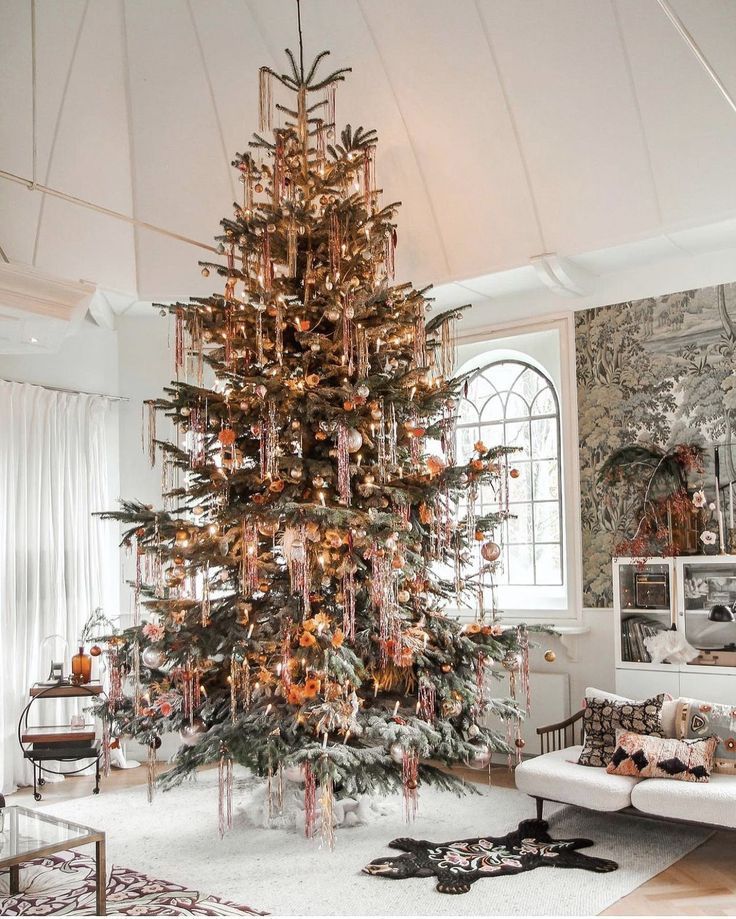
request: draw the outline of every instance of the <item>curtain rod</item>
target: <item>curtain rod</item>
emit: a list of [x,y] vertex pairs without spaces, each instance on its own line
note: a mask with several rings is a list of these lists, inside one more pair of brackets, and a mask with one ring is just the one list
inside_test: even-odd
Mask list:
[[112,401],[117,401],[126,402],[131,401],[129,397],[92,392],[67,388],[44,384],[31,383],[27,381],[11,380],[2,378],[2,382],[13,383],[23,385],[29,385],[53,391],[71,394],[76,394],[85,395],[102,398]]

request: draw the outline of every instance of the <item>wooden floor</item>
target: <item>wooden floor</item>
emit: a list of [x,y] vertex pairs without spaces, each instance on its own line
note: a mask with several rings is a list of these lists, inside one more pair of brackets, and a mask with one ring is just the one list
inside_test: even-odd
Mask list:
[[[634,916],[736,916],[736,833],[716,832],[705,843],[610,907],[601,915]],[[44,802],[54,803],[91,794],[92,781],[84,777],[71,777],[58,784],[48,784],[43,788]],[[139,785],[146,781],[145,767],[126,771],[113,770],[111,776],[104,781],[106,790],[119,789]],[[492,784],[514,788],[513,775],[504,768],[493,767]],[[456,769],[456,773],[468,780],[477,782],[486,780],[482,773],[467,769]],[[22,789],[7,803],[24,803],[22,799],[32,797],[31,789]],[[667,845],[667,824],[662,823],[662,842]],[[161,763],[160,772],[167,767]]]

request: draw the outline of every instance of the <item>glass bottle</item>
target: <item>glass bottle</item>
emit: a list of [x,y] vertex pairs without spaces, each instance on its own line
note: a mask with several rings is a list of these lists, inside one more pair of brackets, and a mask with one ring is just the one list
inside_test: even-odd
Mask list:
[[79,645],[79,652],[72,657],[72,669],[73,681],[78,684],[85,684],[89,683],[91,679],[92,661],[91,656],[85,653],[83,645]]

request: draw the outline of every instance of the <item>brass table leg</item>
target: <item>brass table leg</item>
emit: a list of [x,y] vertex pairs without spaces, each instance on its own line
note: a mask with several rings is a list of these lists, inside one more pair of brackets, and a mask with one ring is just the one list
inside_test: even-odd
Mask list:
[[9,892],[11,896],[19,894],[19,875],[20,865],[14,865],[9,867]]
[[95,843],[96,849],[96,915],[101,916],[106,916],[106,855],[105,840],[104,838]]

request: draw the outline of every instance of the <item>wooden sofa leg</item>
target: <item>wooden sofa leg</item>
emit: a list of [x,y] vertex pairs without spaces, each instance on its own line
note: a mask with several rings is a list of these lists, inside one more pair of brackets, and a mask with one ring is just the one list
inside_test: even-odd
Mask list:
[[541,821],[543,818],[543,813],[544,803],[545,799],[536,796],[536,813],[537,819]]

